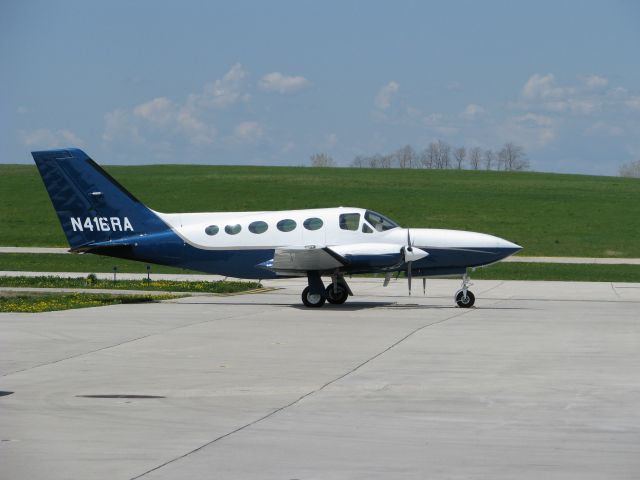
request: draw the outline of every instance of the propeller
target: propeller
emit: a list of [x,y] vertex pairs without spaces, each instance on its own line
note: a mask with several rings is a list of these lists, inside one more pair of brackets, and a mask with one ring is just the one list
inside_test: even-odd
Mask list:
[[[406,245],[402,249],[403,253],[404,261],[407,265],[407,275],[409,295],[411,295],[412,283],[412,263],[425,257],[429,255],[427,252],[419,248],[414,248],[411,238],[409,229],[407,229],[407,241]],[[425,284],[423,280],[423,290],[425,290]]]
[[[407,261],[407,258],[411,258],[411,254],[413,251],[413,247],[411,241],[409,228],[407,228],[407,245],[405,248],[405,260],[407,263],[407,274],[408,288],[409,296],[411,296],[412,278],[412,260]],[[409,255],[406,255],[408,251]]]

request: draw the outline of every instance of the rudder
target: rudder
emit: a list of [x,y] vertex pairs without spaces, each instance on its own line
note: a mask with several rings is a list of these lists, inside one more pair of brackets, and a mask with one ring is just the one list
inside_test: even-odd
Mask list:
[[67,149],[31,152],[72,250],[78,249],[98,243],[114,241],[136,236],[168,230],[168,226],[153,212],[131,194],[80,149],[71,148]]

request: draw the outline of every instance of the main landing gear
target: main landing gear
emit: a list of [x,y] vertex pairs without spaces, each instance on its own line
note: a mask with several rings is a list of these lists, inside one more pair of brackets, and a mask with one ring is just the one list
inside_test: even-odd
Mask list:
[[473,293],[467,288],[472,285],[469,276],[465,273],[462,280],[462,288],[456,292],[455,297],[455,301],[459,308],[469,308],[473,306],[475,302],[475,297]]
[[331,304],[337,305],[342,304],[346,301],[349,295],[353,295],[343,276],[338,274],[332,275],[332,283],[325,288],[321,278],[318,272],[308,272],[308,277],[309,285],[303,291],[301,296],[303,304],[307,307],[312,308],[318,308],[323,306],[327,300]]

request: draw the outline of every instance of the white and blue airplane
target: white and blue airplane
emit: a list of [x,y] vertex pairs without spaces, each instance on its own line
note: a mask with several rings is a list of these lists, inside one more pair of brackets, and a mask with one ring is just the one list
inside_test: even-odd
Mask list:
[[[345,279],[345,275],[369,273],[385,273],[385,287],[394,273],[406,272],[410,294],[412,277],[424,278],[431,276],[462,276],[462,288],[453,296],[457,305],[464,308],[473,306],[476,299],[470,290],[469,269],[495,263],[521,250],[519,245],[491,235],[458,230],[402,228],[380,213],[365,209],[348,207],[279,211],[193,213],[160,213],[146,207],[80,149],[67,149],[31,152],[69,243],[71,252],[96,254],[188,269],[238,278],[254,279],[308,277],[308,286],[302,291],[302,301],[306,307],[320,307],[327,301],[333,304],[343,304],[352,293]],[[321,277],[332,279],[326,288]]]

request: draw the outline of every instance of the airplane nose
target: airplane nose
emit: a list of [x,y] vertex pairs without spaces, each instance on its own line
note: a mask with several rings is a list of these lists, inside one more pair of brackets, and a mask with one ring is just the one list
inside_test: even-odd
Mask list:
[[498,238],[499,242],[498,241],[499,247],[504,254],[505,252],[505,257],[512,255],[522,250],[523,247],[517,244],[501,238]]

